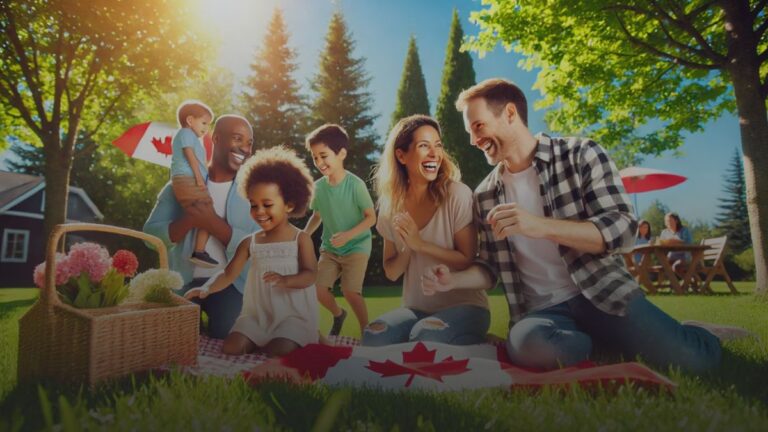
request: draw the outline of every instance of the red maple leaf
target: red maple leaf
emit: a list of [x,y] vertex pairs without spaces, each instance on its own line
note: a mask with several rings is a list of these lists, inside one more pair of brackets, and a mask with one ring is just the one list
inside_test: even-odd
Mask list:
[[157,137],[152,137],[151,142],[155,148],[157,152],[163,154],[168,155],[172,155],[172,140],[171,136],[165,136],[163,140]]
[[388,360],[384,362],[369,361],[367,368],[373,372],[380,373],[382,378],[400,375],[410,375],[404,387],[409,387],[415,376],[417,375],[443,382],[443,376],[452,375],[458,375],[471,370],[466,367],[468,363],[469,359],[459,360],[455,360],[450,356],[444,359],[439,362],[435,363],[436,350],[429,351],[423,343],[418,342],[410,352],[402,352],[403,362],[402,364]]

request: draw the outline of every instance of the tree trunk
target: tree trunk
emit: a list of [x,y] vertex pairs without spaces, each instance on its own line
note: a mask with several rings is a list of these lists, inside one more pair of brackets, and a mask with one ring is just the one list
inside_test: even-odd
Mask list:
[[722,2],[726,18],[725,23],[728,42],[728,69],[734,88],[741,133],[748,212],[749,216],[752,242],[755,255],[756,281],[756,292],[762,294],[768,293],[768,256],[766,252],[768,240],[768,116],[760,79],[757,43],[752,28],[752,18],[750,14],[748,2],[726,1]]
[[65,222],[66,218],[70,173],[72,161],[71,152],[67,152],[63,147],[60,138],[54,133],[50,133],[43,142],[45,158],[45,181],[44,234],[44,238],[47,240],[54,226]]

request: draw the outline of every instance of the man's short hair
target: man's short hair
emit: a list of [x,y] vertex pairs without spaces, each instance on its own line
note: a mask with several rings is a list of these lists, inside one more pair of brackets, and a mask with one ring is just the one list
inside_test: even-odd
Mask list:
[[514,84],[506,80],[498,78],[494,78],[485,80],[461,92],[458,97],[455,105],[458,111],[463,111],[470,100],[478,98],[483,98],[493,113],[498,116],[508,103],[513,103],[524,125],[528,127],[528,109],[526,97],[520,88]]
[[349,138],[347,133],[344,128],[336,124],[332,124],[325,124],[317,128],[308,134],[305,140],[305,145],[307,150],[311,151],[311,146],[321,143],[325,145],[337,154],[343,149],[349,149]]
[[185,123],[188,116],[192,116],[196,118],[201,117],[204,115],[208,115],[212,119],[214,118],[214,114],[210,107],[209,107],[204,103],[198,100],[186,100],[181,103],[177,109],[177,118],[179,126],[183,128],[189,126]]

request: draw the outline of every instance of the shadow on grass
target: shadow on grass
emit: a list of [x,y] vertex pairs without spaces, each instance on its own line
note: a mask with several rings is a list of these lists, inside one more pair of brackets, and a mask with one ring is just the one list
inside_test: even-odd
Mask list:
[[13,301],[0,303],[0,320],[4,319],[17,311],[17,309],[26,308],[30,306],[35,303],[36,299],[32,297],[32,299],[21,300],[17,300]]

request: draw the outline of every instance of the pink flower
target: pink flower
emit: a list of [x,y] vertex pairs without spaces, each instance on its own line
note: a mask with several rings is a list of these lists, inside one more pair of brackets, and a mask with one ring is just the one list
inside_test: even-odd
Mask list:
[[117,272],[127,277],[133,277],[138,269],[138,260],[133,252],[126,250],[119,250],[112,256],[112,264]]
[[95,283],[101,281],[112,265],[112,261],[106,248],[94,243],[86,242],[88,243],[79,243],[72,246],[68,255],[68,263],[73,276],[77,277],[83,272],[87,273],[91,281]]
[[[68,257],[60,253],[56,253],[55,261],[56,263],[56,268],[55,285],[63,285],[72,275]],[[43,288],[45,284],[45,269],[46,261],[36,266],[33,275],[34,282],[39,288]]]

